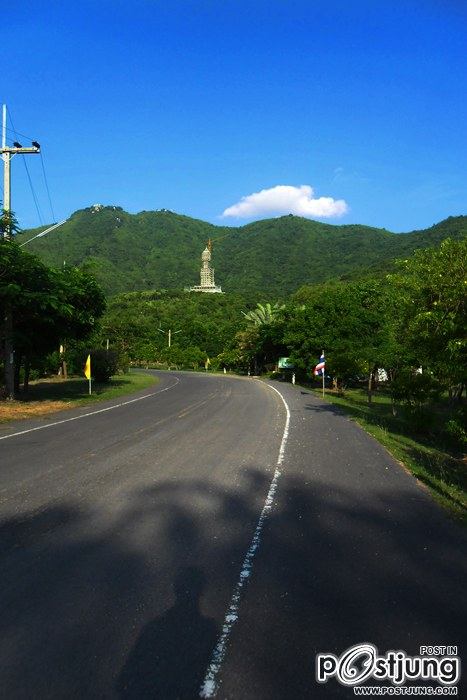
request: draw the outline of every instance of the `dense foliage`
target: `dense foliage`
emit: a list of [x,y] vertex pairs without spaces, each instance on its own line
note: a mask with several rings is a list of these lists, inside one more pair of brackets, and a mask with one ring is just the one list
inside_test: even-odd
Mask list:
[[21,368],[25,367],[26,381],[30,369],[42,368],[47,355],[69,341],[87,338],[96,328],[97,319],[103,314],[105,306],[103,293],[93,278],[85,272],[76,268],[55,269],[47,267],[34,256],[21,250],[15,243],[2,240],[0,244],[0,311],[2,318],[9,320],[9,326],[5,321],[0,327],[0,339],[3,348],[8,334],[14,347],[15,382],[18,389]]
[[168,334],[170,329],[171,353],[183,365],[182,350],[193,358],[185,364],[195,366],[221,355],[233,365],[263,368],[284,354],[291,355],[298,369],[310,371],[321,350],[325,349],[329,371],[340,384],[365,374],[370,380],[378,368],[384,368],[392,379],[402,367],[416,368],[423,366],[430,373],[437,376],[447,388],[461,385],[465,369],[466,334],[465,311],[466,239],[459,241],[446,240],[440,248],[421,251],[398,264],[396,274],[350,282],[336,281],[313,286],[303,286],[283,304],[276,300],[254,304],[252,298],[237,294],[215,295],[173,291],[157,292],[136,292],[120,295],[112,299],[102,322],[102,340],[109,338],[112,345],[127,353],[132,361],[155,362],[169,359]]
[[[439,248],[416,251],[415,255],[397,263],[395,272],[388,275],[351,281],[333,281],[314,286],[304,285],[288,299],[262,300],[255,305],[252,297],[238,294],[212,295],[177,291],[128,293],[112,298],[102,321],[100,345],[108,339],[112,347],[126,354],[133,363],[196,369],[207,367],[256,373],[274,369],[280,356],[290,356],[299,377],[312,382],[312,370],[321,352],[325,349],[327,373],[339,391],[352,384],[367,387],[369,402],[381,376],[386,376],[395,414],[403,404],[412,412],[414,421],[427,422],[423,409],[447,393],[459,406],[467,384],[466,369],[466,291],[467,239],[456,241],[446,239]],[[458,442],[465,440],[462,408],[450,418],[450,430]]]
[[[290,294],[303,284],[312,285],[336,278],[348,279],[388,271],[392,259],[410,256],[415,249],[436,245],[445,237],[460,238],[467,233],[467,217],[452,217],[427,230],[405,234],[395,234],[385,230],[357,225],[335,226],[293,216],[260,221],[238,228],[217,226],[164,210],[131,215],[117,207],[92,207],[77,212],[60,228],[29,245],[47,264],[61,267],[64,259],[68,265],[82,266],[94,276],[109,295],[130,291],[157,289],[179,289],[199,283],[200,256],[208,238],[213,239],[213,262],[217,281],[227,293],[261,293],[272,299]],[[38,231],[25,231],[20,236],[21,240],[29,239]]]
[[329,369],[338,380],[367,373],[377,366],[385,366],[393,342],[392,325],[389,321],[393,305],[393,299],[384,281],[374,280],[366,280],[361,282],[328,284],[313,288],[303,288],[294,296],[285,324],[284,339],[298,366],[304,369],[309,368],[324,348]]
[[466,378],[466,349],[467,327],[466,316],[467,240],[453,241],[447,239],[436,249],[417,251],[414,256],[398,263],[398,272],[382,279],[324,285],[320,287],[302,288],[294,297],[284,321],[284,339],[300,367],[318,356],[321,349],[326,347],[327,367],[334,376],[347,379],[353,375],[374,373],[378,367],[386,369],[390,378],[394,378],[403,369],[411,371],[420,368],[447,390],[462,391]]
[[439,249],[418,251],[412,258],[399,262],[399,273],[391,276],[390,281],[397,291],[400,302],[397,316],[399,333],[404,337],[408,350],[420,364],[430,369],[433,374],[440,377],[443,385],[461,387],[466,380],[467,358],[467,239],[458,242],[447,240],[442,243]]
[[[65,243],[52,235],[44,254],[53,258],[63,242],[69,260],[84,262],[82,267],[48,268],[35,257],[21,252],[16,243],[3,243],[0,248],[0,306],[13,309],[17,376],[21,364],[44,369],[44,356],[56,367],[58,345],[67,342],[67,360],[77,369],[91,346],[102,360],[102,376],[127,363],[195,369],[222,369],[256,373],[276,367],[279,356],[290,357],[300,378],[312,380],[312,370],[323,348],[326,355],[326,371],[338,391],[353,383],[367,386],[369,401],[380,376],[386,376],[394,412],[404,405],[421,419],[423,407],[447,394],[460,407],[466,387],[466,303],[467,243],[464,217],[451,218],[425,232],[395,235],[385,231],[360,227],[336,227],[292,217],[260,222],[238,229],[222,229],[167,212],[146,212],[134,217],[114,207],[80,211],[69,221]],[[197,281],[198,257],[208,235],[213,236],[219,275],[227,294],[203,294],[184,291],[176,284]],[[106,279],[107,289],[162,285],[165,289],[124,292],[111,298],[99,324],[95,322],[104,310],[104,298],[89,270]],[[462,409],[450,418],[450,430],[458,443],[466,439]],[[383,271],[387,261],[400,251],[405,256]],[[357,272],[357,265],[374,264],[373,271]],[[437,247],[425,248],[428,241],[437,244],[448,233],[453,234]],[[98,350],[110,345],[110,355]]]
[[171,365],[197,368],[204,365],[207,359],[211,362],[220,355],[236,348],[236,334],[246,325],[243,313],[255,305],[249,298],[238,294],[207,294],[178,291],[124,293],[111,299],[101,325],[102,343],[109,339],[111,345],[127,355],[132,362],[149,364],[159,362]]

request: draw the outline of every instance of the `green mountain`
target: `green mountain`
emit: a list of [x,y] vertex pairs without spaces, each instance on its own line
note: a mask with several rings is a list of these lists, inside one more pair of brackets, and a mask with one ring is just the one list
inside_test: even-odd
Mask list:
[[[49,234],[30,243],[27,247],[49,265],[83,265],[92,272],[108,294],[147,289],[174,289],[199,284],[200,255],[209,237],[213,242],[213,262],[217,283],[227,292],[262,292],[274,298],[293,292],[301,285],[322,282],[330,278],[352,277],[389,268],[392,260],[410,255],[415,249],[435,246],[446,237],[461,238],[467,234],[467,216],[451,217],[425,230],[396,234],[383,229],[359,225],[330,225],[290,215],[256,222],[238,228],[217,226],[165,210],[141,212],[132,216],[118,206],[96,206],[75,212],[65,224]],[[23,231],[18,237],[19,242],[26,241],[42,229]]]

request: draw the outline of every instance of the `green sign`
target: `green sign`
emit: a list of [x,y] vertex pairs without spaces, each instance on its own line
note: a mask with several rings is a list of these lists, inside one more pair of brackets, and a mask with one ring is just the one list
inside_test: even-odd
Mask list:
[[295,366],[289,359],[288,357],[280,357],[278,361],[278,368],[281,369],[293,369]]

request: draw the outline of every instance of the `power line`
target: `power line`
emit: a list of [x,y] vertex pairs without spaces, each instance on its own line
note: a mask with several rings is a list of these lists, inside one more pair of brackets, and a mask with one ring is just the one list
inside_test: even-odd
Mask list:
[[51,232],[63,224],[66,223],[67,219],[53,225],[45,230],[35,235],[31,238],[26,241],[25,241],[18,246],[22,247],[29,243],[37,238],[42,237]]
[[[56,220],[48,183],[42,151],[42,149],[40,153],[42,171],[49,204],[52,216],[52,220],[55,221]],[[7,131],[12,133],[16,136],[21,136],[27,139],[33,141],[32,137],[29,136],[15,130],[12,120],[10,112],[8,113],[12,128],[6,127]],[[23,155],[23,162],[27,163],[26,162]],[[34,199],[35,197],[34,193],[33,195]],[[36,205],[36,209],[38,208]],[[29,179],[29,172],[28,177]]]
[[[26,161],[24,155],[23,155],[22,159],[24,164],[27,176],[33,199],[38,216],[40,224],[43,225],[43,220],[37,197],[33,186],[32,181]],[[8,110],[8,116],[13,130],[7,129],[8,131],[12,131],[17,136],[25,136],[25,138],[30,138],[21,133],[17,132],[14,126],[11,115],[10,110]]]
[[43,220],[38,202],[33,186],[28,167],[24,156],[22,156],[22,158],[26,171],[31,191],[36,209],[41,226],[42,224],[43,226]]
[[49,189],[44,163],[42,152],[42,149],[40,154],[42,169],[44,180],[45,185],[48,197],[49,204],[52,215],[52,221],[55,222],[56,220],[53,207]]
[[13,124],[11,118],[10,112],[8,110],[8,115],[13,128],[11,130],[7,125],[6,130],[7,132],[11,132],[17,136],[22,136],[22,137],[27,139],[30,141],[34,140],[33,138],[29,136],[16,131],[13,126]]

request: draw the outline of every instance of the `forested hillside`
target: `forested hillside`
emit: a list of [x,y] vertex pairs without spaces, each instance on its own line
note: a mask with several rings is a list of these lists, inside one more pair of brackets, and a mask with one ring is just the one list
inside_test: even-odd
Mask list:
[[[336,278],[349,278],[388,269],[393,259],[410,255],[414,250],[436,245],[447,236],[458,240],[467,234],[467,216],[451,217],[429,229],[397,235],[386,230],[359,225],[330,225],[290,215],[256,222],[239,228],[217,226],[164,210],[129,214],[120,208],[95,206],[75,212],[63,226],[29,244],[28,249],[41,257],[48,265],[82,265],[95,276],[107,294],[148,289],[176,289],[199,283],[200,256],[208,238],[213,239],[213,263],[216,273],[216,281],[227,292],[261,292],[275,298],[291,293],[304,284],[313,284]],[[25,231],[18,236],[20,242],[29,239],[41,229]]]

